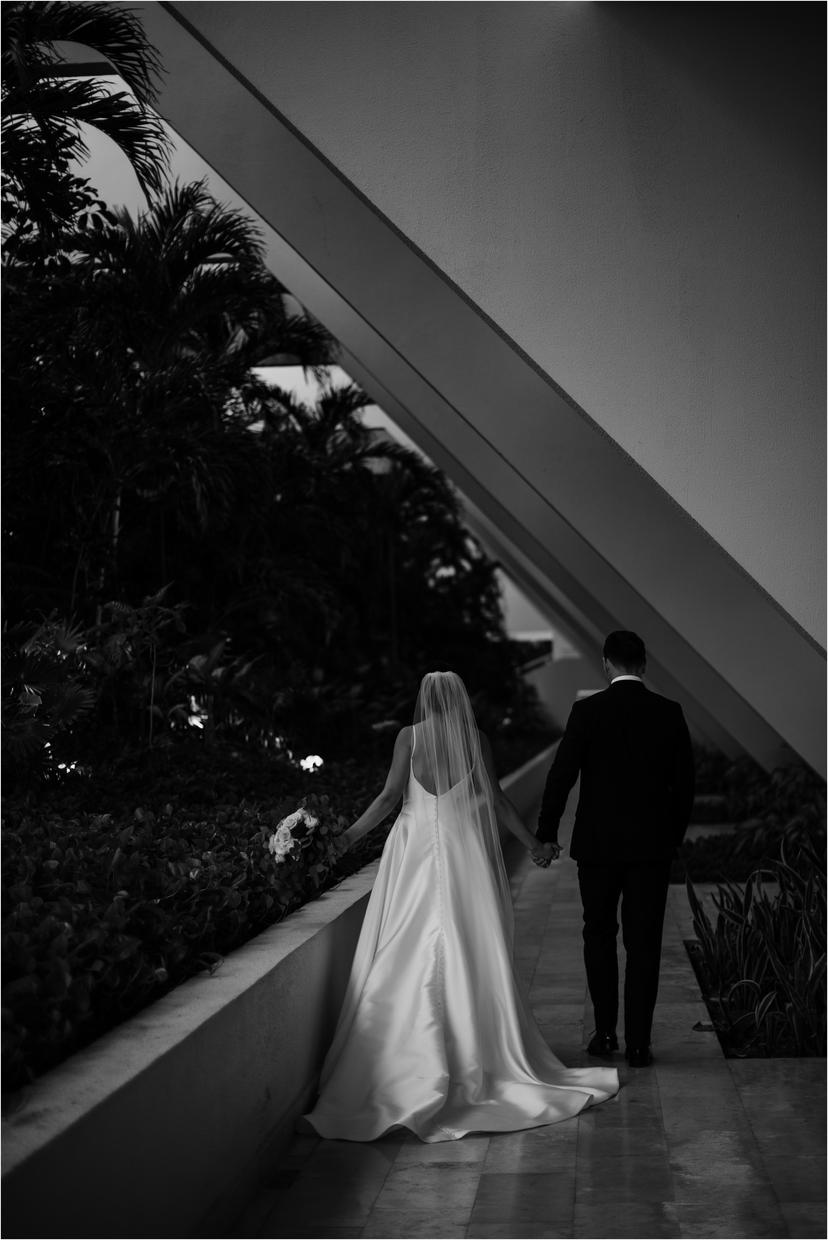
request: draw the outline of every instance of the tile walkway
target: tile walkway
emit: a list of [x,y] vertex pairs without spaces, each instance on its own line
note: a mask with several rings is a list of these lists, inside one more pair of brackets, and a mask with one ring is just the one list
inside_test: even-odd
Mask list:
[[[616,1055],[622,1086],[617,1098],[565,1123],[519,1133],[471,1136],[454,1143],[423,1144],[410,1134],[396,1133],[369,1145],[296,1136],[279,1167],[248,1208],[233,1235],[240,1238],[313,1237],[588,1237],[825,1237],[825,1060],[725,1060],[715,1034],[693,1029],[709,1020],[682,942],[693,932],[683,888],[672,886],[667,913],[661,987],[653,1036],[655,1063],[650,1069],[632,1070]],[[581,960],[581,916],[575,865],[568,858],[546,872],[535,868],[522,852],[512,871],[517,918],[517,957],[539,1024],[553,1049],[570,1067],[594,1063],[583,1052],[592,1027]]]

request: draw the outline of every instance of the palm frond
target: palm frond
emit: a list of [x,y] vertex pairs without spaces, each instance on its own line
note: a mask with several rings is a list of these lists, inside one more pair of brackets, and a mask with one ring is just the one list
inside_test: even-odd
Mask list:
[[70,727],[84,717],[89,715],[95,707],[97,695],[94,690],[76,682],[69,682],[63,686],[51,705],[51,723],[55,730],[61,730]]
[[260,231],[251,219],[231,207],[216,202],[210,195],[205,180],[182,185],[177,182],[168,187],[151,209],[140,220],[141,228],[159,245],[158,256],[168,265],[175,276],[183,265],[185,271],[231,259],[238,261],[262,261],[263,243]]
[[132,10],[98,0],[56,0],[48,3],[24,2],[2,4],[2,35],[3,49],[0,61],[4,89],[28,84],[34,72],[62,60],[54,45],[63,42],[77,43],[92,49],[111,64],[141,103],[151,105],[157,99],[157,82],[162,72],[159,54],[147,38],[140,20]]
[[[170,144],[160,119],[151,109],[123,92],[114,93],[101,81],[93,79],[53,79],[43,78],[28,88],[13,87],[4,94],[3,136],[5,157],[17,155],[18,161],[27,135],[32,135],[30,117],[57,158],[83,160],[90,153],[80,125],[89,125],[115,142],[129,160],[143,189],[156,193],[162,189],[168,164]],[[8,146],[12,136],[16,145]]]
[[263,331],[267,314],[276,313],[274,297],[267,272],[257,265],[229,260],[213,267],[202,267],[190,273],[186,280],[174,289],[174,300],[169,308],[169,335],[182,336],[204,324],[212,322],[216,324],[226,323],[227,327],[219,333],[222,344],[240,327],[250,339]]

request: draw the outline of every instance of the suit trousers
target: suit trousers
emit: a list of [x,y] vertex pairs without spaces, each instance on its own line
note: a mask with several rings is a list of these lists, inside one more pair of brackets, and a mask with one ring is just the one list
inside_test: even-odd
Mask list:
[[619,1004],[619,980],[617,951],[618,907],[621,900],[621,925],[626,958],[624,997],[624,1034],[627,1047],[646,1047],[650,1044],[653,1015],[658,991],[663,925],[671,864],[671,858],[659,858],[651,862],[600,864],[578,863],[579,884],[583,908],[584,957],[588,986],[593,1006],[595,1028],[602,1033],[616,1030]]

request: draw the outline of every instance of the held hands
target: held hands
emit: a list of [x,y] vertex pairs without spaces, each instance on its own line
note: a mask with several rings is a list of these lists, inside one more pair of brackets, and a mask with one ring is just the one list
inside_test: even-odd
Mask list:
[[561,851],[560,845],[556,842],[548,842],[543,844],[536,843],[531,852],[532,859],[535,864],[542,868],[547,868],[560,857]]

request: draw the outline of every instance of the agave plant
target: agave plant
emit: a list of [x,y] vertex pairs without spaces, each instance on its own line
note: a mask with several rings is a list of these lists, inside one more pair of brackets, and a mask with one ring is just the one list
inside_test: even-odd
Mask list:
[[826,1053],[826,878],[822,860],[810,845],[801,845],[790,858],[783,844],[781,858],[754,872],[743,886],[733,883],[719,884],[713,899],[717,912],[714,925],[688,877],[687,892],[709,994],[714,1003],[720,1029],[741,1054],[762,1052],[773,1055],[820,1055]]

